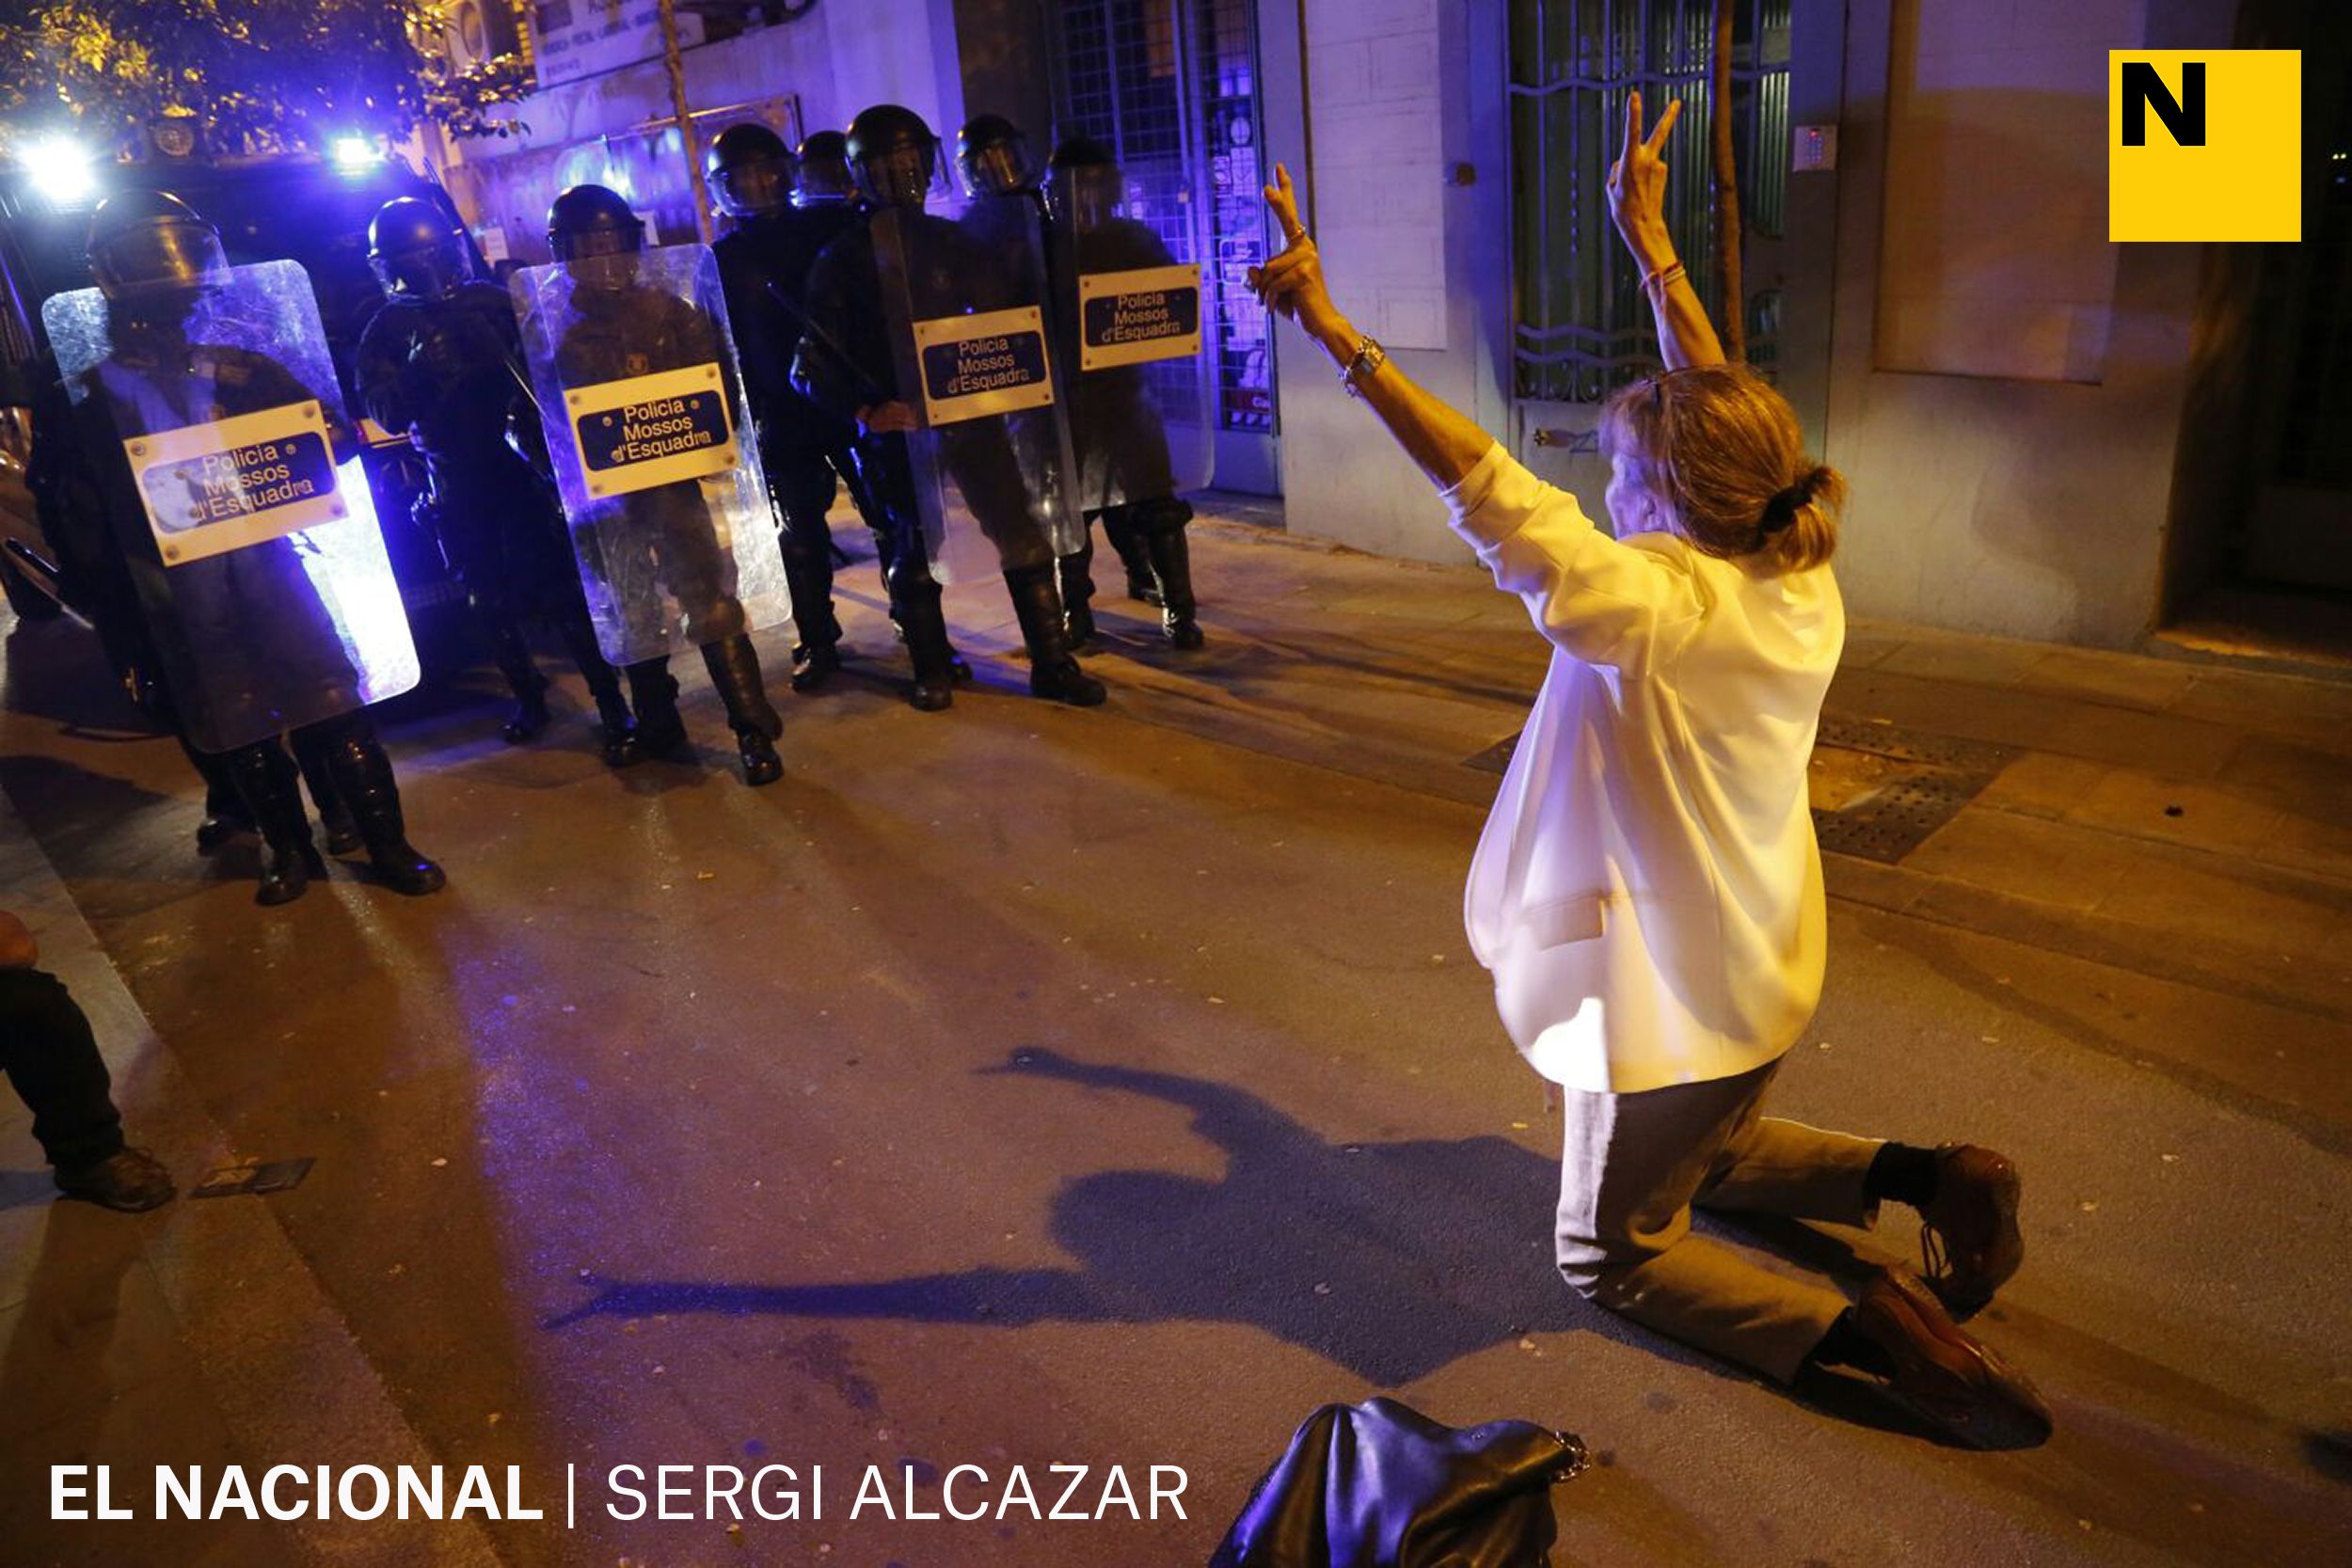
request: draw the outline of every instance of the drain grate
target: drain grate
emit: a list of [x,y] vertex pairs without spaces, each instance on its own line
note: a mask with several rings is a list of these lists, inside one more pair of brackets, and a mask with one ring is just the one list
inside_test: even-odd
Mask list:
[[[1853,763],[1868,762],[1868,767],[1833,766],[1830,772],[1865,781],[1836,804],[1813,810],[1817,834],[1822,851],[1883,863],[1896,864],[1951,819],[1992,782],[2015,755],[2012,748],[1845,717],[1823,716],[1819,731],[1815,768],[1820,771],[1824,752],[1850,753]],[[1514,734],[1465,760],[1464,767],[1501,775],[1507,768],[1520,736]]]
[[1817,807],[1812,815],[1822,851],[1888,864],[1898,863],[1976,798],[2015,755],[2011,748],[1842,716],[1823,716],[1817,739],[1817,768],[1824,752],[1857,753],[1863,758],[1881,759],[1882,781],[1832,808]]

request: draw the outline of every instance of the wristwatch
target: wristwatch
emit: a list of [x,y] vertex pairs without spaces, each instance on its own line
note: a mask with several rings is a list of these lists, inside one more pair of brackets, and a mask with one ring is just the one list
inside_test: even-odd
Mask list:
[[1370,379],[1387,361],[1388,356],[1384,348],[1369,335],[1364,335],[1358,343],[1351,357],[1339,373],[1340,383],[1350,397],[1361,398],[1361,384]]

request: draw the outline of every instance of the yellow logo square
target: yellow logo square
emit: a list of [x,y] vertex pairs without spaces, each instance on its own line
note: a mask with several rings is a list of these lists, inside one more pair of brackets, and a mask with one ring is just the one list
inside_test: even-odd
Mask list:
[[2200,52],[2119,51],[2110,52],[2109,141],[2110,241],[2188,241],[2299,242],[2302,168],[2299,51],[2223,50]]

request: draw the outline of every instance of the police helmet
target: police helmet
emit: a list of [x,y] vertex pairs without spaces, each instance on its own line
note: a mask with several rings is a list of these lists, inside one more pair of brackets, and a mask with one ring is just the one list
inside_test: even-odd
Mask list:
[[392,199],[380,208],[369,226],[369,262],[386,293],[422,298],[444,298],[474,276],[471,251],[455,223],[439,206],[422,198],[405,197]]
[[797,150],[793,201],[799,207],[844,204],[856,200],[858,192],[850,167],[846,135],[840,131],[827,130],[810,134]]
[[1110,146],[1087,135],[1067,136],[1056,148],[1051,159],[1052,176],[1047,186],[1048,204],[1059,218],[1074,218],[1082,227],[1096,227],[1111,218],[1124,196],[1123,177]]
[[86,245],[91,271],[101,292],[112,302],[140,292],[164,291],[193,294],[224,282],[228,265],[217,230],[180,198],[166,191],[133,189],[104,198],[94,211]]
[[711,140],[706,153],[706,172],[716,206],[723,214],[739,219],[771,216],[786,207],[793,181],[793,155],[784,140],[768,126],[754,120],[727,126]]
[[879,104],[861,111],[847,133],[846,150],[854,176],[864,196],[880,206],[920,207],[927,198],[936,170],[938,139],[918,113],[897,104]]
[[969,195],[1005,195],[1033,187],[1038,172],[1026,136],[1009,119],[997,114],[981,114],[967,121],[959,134],[956,158],[964,187]]
[[608,187],[591,182],[569,186],[555,198],[548,214],[548,242],[558,261],[570,261],[643,249],[645,225],[623,197]]

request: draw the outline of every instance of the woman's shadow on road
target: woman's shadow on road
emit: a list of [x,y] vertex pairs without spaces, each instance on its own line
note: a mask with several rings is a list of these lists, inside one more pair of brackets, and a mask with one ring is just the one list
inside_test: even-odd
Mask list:
[[[1191,1110],[1194,1129],[1230,1157],[1225,1176],[1214,1180],[1152,1170],[1104,1171],[1069,1181],[1054,1202],[1049,1232],[1080,1264],[1073,1269],[977,1269],[862,1283],[768,1285],[678,1281],[598,1281],[596,1297],[548,1323],[554,1329],[594,1317],[699,1312],[1021,1326],[1041,1322],[1149,1323],[1181,1321],[1243,1323],[1321,1355],[1378,1387],[1408,1385],[1463,1356],[1533,1334],[1581,1329],[1626,1340],[1640,1334],[1573,1297],[1550,1268],[1547,1201],[1558,1180],[1553,1163],[1499,1136],[1374,1144],[1329,1143],[1258,1097],[1223,1084],[1172,1073],[1078,1061],[1043,1050],[1023,1050],[989,1076],[1022,1076],[1145,1096]],[[1647,1348],[1696,1365],[1714,1365],[1641,1335]]]

